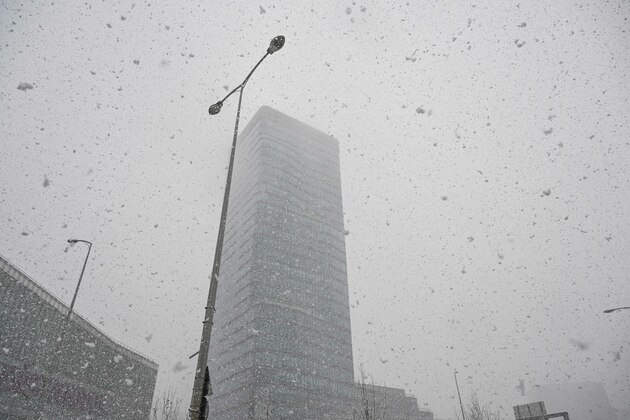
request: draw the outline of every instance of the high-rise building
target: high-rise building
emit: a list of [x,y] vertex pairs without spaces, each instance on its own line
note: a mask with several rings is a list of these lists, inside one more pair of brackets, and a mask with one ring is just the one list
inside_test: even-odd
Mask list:
[[334,138],[268,107],[259,110],[239,136],[236,153],[216,303],[213,334],[210,345],[209,363],[213,394],[209,400],[210,419],[352,419],[352,402],[357,394],[354,381],[338,143]]

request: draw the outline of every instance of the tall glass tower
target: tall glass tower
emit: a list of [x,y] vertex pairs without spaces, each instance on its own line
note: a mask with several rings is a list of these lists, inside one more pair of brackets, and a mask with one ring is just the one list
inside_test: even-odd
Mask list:
[[209,419],[352,419],[352,400],[355,396],[347,277],[338,142],[333,138],[269,107],[263,107],[255,115],[240,135],[237,146],[216,304],[215,322],[210,346],[209,363],[213,394],[209,401]]

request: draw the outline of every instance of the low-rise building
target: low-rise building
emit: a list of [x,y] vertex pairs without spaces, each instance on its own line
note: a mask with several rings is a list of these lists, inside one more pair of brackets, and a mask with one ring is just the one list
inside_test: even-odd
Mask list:
[[357,402],[353,411],[355,418],[365,418],[366,410],[368,413],[368,418],[376,420],[434,420],[433,413],[427,409],[420,409],[418,405],[417,400],[414,396],[409,395],[402,389],[363,383],[356,385],[357,395]]
[[58,299],[0,255],[0,420],[22,420],[41,419],[60,420],[91,419],[98,420],[139,419],[146,420],[149,416],[157,375],[158,365],[146,357],[115,341],[75,312],[68,318],[69,308]]

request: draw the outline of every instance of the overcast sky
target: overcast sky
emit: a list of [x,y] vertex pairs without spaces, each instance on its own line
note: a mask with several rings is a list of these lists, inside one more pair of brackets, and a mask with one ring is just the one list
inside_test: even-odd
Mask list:
[[602,314],[605,308],[630,305],[630,26],[628,1],[545,2],[377,1],[197,1],[181,2],[37,1],[19,2],[0,0],[0,253],[65,302],[70,302],[86,251],[82,244],[67,248],[66,238],[77,237],[95,242],[75,309],[113,337],[159,362],[158,390],[174,386],[188,405],[194,365],[187,357],[197,350],[208,287],[236,104],[232,99],[218,116],[210,117],[206,108],[235,87],[264,53],[271,38],[283,33],[287,45],[263,63],[244,90],[243,122],[266,104],[336,137],[340,143],[355,370],[362,364],[375,382],[408,390],[440,417],[454,417],[457,403],[452,370],[458,369],[464,398],[473,391],[509,416],[513,404],[527,401],[527,389],[535,384],[590,381],[602,382],[614,407],[630,409],[630,311]]

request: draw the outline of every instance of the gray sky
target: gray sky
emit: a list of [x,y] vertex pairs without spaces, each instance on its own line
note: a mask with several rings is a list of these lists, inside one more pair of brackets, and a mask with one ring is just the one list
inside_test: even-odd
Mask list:
[[353,338],[356,372],[360,363],[376,382],[407,389],[440,417],[452,416],[457,407],[452,372],[457,367],[465,395],[473,390],[509,415],[512,405],[525,401],[520,388],[540,383],[602,381],[613,405],[627,409],[630,390],[630,311],[603,315],[604,308],[630,305],[630,81],[630,5],[627,1],[485,2],[267,2],[201,1],[173,3],[66,1],[52,2],[0,2],[0,252],[56,295],[69,302],[85,255],[80,245],[67,249],[66,238],[79,237],[95,243],[75,309],[108,333],[160,363],[159,388],[176,387],[188,405],[194,365],[187,357],[197,350],[215,243],[236,101],[226,104],[220,116],[208,117],[207,108],[240,82],[276,34],[288,37],[284,50],[266,59],[245,90],[243,116],[245,123],[261,105],[269,105],[336,137],[340,142]]

